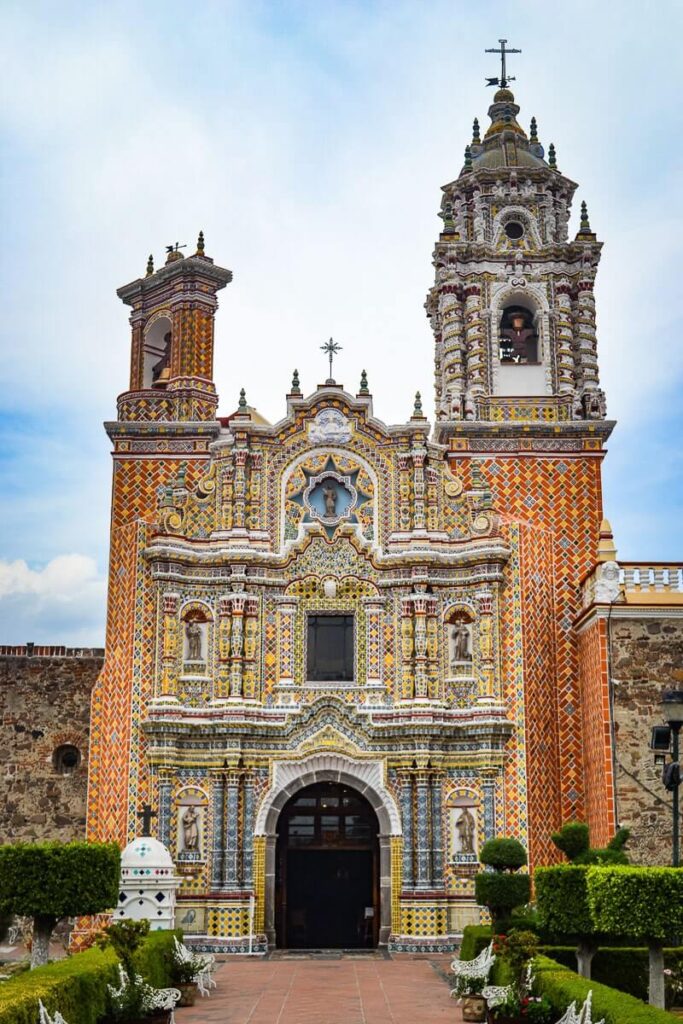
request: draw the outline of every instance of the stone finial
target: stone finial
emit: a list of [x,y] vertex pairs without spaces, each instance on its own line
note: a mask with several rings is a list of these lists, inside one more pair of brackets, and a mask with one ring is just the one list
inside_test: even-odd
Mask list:
[[537,123],[536,118],[532,116],[530,124],[530,142],[534,143],[538,143]]
[[298,369],[294,369],[293,373],[291,385],[291,389],[290,393],[293,394],[300,395],[301,393]]
[[204,256],[205,248],[204,233],[200,230],[198,235],[196,255]]
[[556,152],[554,144],[550,143],[548,151],[548,163],[551,168],[557,169]]
[[471,170],[472,166],[472,157],[470,144],[465,147],[464,160],[464,164],[465,170]]
[[588,214],[587,205],[585,201],[582,201],[581,205],[580,226],[579,234],[590,234],[592,233]]
[[617,550],[615,546],[611,525],[605,517],[601,523],[600,528],[597,552],[597,560],[599,563],[612,562],[616,561],[617,555]]
[[154,263],[153,256],[151,253],[148,258],[146,269],[146,276],[152,276],[154,273]]
[[364,395],[369,394],[368,382],[367,378],[367,374],[364,368],[361,373],[360,385],[359,390],[359,394]]
[[474,145],[480,145],[481,141],[480,136],[480,128],[478,118],[475,117],[473,122],[472,143]]
[[243,387],[240,391],[240,395],[238,405],[238,409],[240,413],[246,413],[247,409],[246,393]]
[[413,418],[422,418],[423,416],[422,403],[421,398],[421,394],[418,390],[415,395],[413,414],[412,413]]

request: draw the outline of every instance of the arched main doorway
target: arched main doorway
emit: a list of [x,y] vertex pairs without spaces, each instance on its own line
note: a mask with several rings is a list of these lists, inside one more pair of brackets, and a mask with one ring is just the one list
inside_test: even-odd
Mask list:
[[379,864],[378,819],[370,803],[353,787],[335,782],[319,782],[301,789],[285,804],[278,819],[276,857],[276,933],[278,946],[282,948],[344,948],[373,947],[377,945],[379,921]]

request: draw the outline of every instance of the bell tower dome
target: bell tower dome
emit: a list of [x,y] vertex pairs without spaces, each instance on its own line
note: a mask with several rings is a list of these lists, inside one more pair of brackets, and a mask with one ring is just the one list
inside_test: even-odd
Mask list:
[[425,305],[435,334],[436,436],[440,442],[450,438],[461,422],[559,424],[598,420],[602,437],[608,436],[605,399],[599,385],[593,288],[602,245],[591,230],[584,202],[577,236],[569,238],[569,214],[577,185],[559,170],[553,144],[545,152],[533,117],[528,135],[518,122],[519,107],[505,77],[488,111],[491,124],[482,139],[477,119],[459,176],[444,187],[440,215],[444,224],[434,251],[435,281]]

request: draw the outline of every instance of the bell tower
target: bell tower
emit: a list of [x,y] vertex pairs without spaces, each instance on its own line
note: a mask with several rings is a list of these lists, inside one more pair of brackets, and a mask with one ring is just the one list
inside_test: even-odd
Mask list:
[[[534,117],[527,133],[518,120],[520,109],[510,88],[504,59],[510,52],[501,39],[502,74],[488,82],[496,88],[488,113],[491,125],[483,133],[476,118],[458,177],[443,187],[440,214],[443,224],[434,252],[435,281],[425,306],[435,335],[435,440],[446,446],[450,469],[470,488],[473,476],[486,482],[509,539],[519,552],[519,594],[507,587],[507,673],[520,672],[525,692],[525,722],[512,755],[526,762],[531,853],[535,863],[554,859],[547,837],[552,823],[573,819],[587,820],[596,835],[610,839],[614,824],[612,778],[603,766],[610,764],[602,722],[594,724],[586,709],[597,705],[582,689],[579,644],[573,624],[578,614],[578,585],[595,561],[602,517],[601,468],[605,442],[612,430],[598,376],[594,285],[601,249],[582,202],[578,232],[570,236],[570,212],[577,185],[560,171],[554,144],[544,149]],[[558,764],[557,778],[548,779],[548,764]],[[520,633],[513,639],[514,616],[519,617]]]
[[105,666],[93,691],[91,722],[93,733],[89,774],[87,835],[92,839],[116,840],[124,846],[135,834],[137,819],[129,810],[150,800],[148,764],[143,756],[128,768],[130,751],[140,749],[140,724],[154,670],[152,626],[141,610],[154,587],[150,571],[137,557],[147,543],[165,498],[173,494],[184,495],[208,469],[209,447],[221,431],[216,416],[218,398],[213,378],[214,317],[218,306],[216,294],[232,280],[232,272],[215,264],[205,253],[204,238],[200,231],[195,254],[184,257],[180,245],[168,246],[165,265],[155,272],[151,255],[144,275],[118,289],[117,294],[131,309],[131,359],[129,389],[117,397],[117,420],[104,424],[113,446],[113,472]]

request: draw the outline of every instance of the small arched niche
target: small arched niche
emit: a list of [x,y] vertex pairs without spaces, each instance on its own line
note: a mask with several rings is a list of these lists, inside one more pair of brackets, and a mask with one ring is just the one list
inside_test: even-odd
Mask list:
[[541,342],[537,327],[537,316],[532,309],[519,302],[511,302],[503,308],[498,325],[498,355],[499,361],[498,388],[499,394],[513,396],[528,396],[545,394],[545,374],[541,359]]
[[457,608],[450,611],[445,620],[447,663],[447,674],[448,678],[471,677],[473,672],[473,635],[474,619],[470,611],[462,608]]
[[143,388],[164,388],[170,377],[172,337],[172,327],[170,319],[164,315],[156,318],[145,332],[143,350]]
[[181,611],[182,646],[183,674],[194,673],[203,675],[206,670],[209,657],[209,649],[211,614],[209,608],[200,602],[189,602]]

